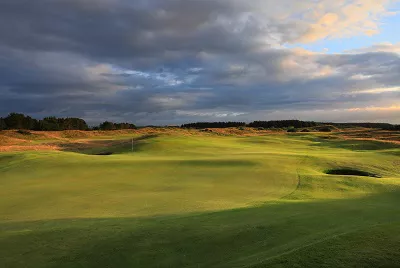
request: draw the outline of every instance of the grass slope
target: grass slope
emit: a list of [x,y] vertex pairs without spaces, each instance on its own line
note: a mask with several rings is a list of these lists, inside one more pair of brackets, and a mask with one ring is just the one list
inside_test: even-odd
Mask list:
[[[400,267],[400,182],[399,147],[384,144],[380,149],[375,141],[351,141],[358,146],[349,146],[350,141],[319,138],[313,134],[300,135],[273,135],[253,137],[239,137],[162,135],[134,141],[134,152],[125,136],[113,138],[120,141],[105,148],[81,149],[79,153],[50,151],[24,152],[6,152],[0,154],[0,259],[5,267],[328,267]],[[326,170],[350,168],[382,176],[380,178],[338,175],[327,175]],[[91,155],[104,150],[112,151],[114,155],[104,156]]]

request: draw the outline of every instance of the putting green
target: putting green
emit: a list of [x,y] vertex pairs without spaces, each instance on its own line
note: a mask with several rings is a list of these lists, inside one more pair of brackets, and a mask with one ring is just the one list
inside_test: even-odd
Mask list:
[[[135,140],[132,153],[131,143],[123,136],[121,142],[105,148],[84,149],[78,153],[65,151],[9,152],[0,154],[0,258],[6,267],[355,267],[394,267],[400,264],[400,184],[399,147],[383,145],[380,149],[375,141],[371,147],[368,141],[357,141],[357,146],[349,146],[348,142],[320,139],[312,134],[300,135],[280,135],[255,137],[192,136],[164,135]],[[380,177],[326,174],[327,170],[352,169],[379,175]],[[106,150],[113,155],[93,155]]]

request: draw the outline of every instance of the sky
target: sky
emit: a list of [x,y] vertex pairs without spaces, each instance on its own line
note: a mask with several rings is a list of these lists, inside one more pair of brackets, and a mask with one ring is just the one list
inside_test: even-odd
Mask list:
[[243,121],[292,119],[337,122],[386,122],[400,124],[400,0],[394,0],[191,0],[0,0],[0,117],[12,112],[22,112],[38,119],[46,116],[79,117],[93,125],[106,120],[134,123],[138,125],[172,125],[190,122],[213,121]]

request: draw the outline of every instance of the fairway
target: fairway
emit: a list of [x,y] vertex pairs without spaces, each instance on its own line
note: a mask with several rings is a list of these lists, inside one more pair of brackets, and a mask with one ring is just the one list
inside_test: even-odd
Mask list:
[[252,136],[206,134],[199,132],[189,134],[182,131],[155,135],[123,134],[105,137],[64,138],[55,151],[51,139],[33,136],[24,150],[8,150],[0,153],[0,267],[11,267],[241,267],[400,267],[400,145],[375,141],[343,139],[333,134],[306,133],[302,134],[271,133]]

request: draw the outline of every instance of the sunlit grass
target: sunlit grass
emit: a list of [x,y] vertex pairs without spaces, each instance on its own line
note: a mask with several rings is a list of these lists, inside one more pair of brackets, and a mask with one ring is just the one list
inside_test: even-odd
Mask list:
[[[0,153],[0,258],[5,267],[355,267],[395,267],[400,261],[400,212],[400,169],[398,160],[399,148],[395,146],[377,148],[377,143],[366,141],[354,147],[335,139],[320,139],[315,134],[299,135],[271,135],[251,137],[188,135],[170,134],[135,140],[132,151],[131,139],[139,136],[121,134],[112,138],[115,142],[103,144],[104,137],[87,138],[88,146],[77,149],[66,141],[62,151],[10,152]],[[372,174],[379,174],[382,178],[325,174],[328,169],[352,168]],[[107,150],[113,155],[101,156],[93,154]]]

